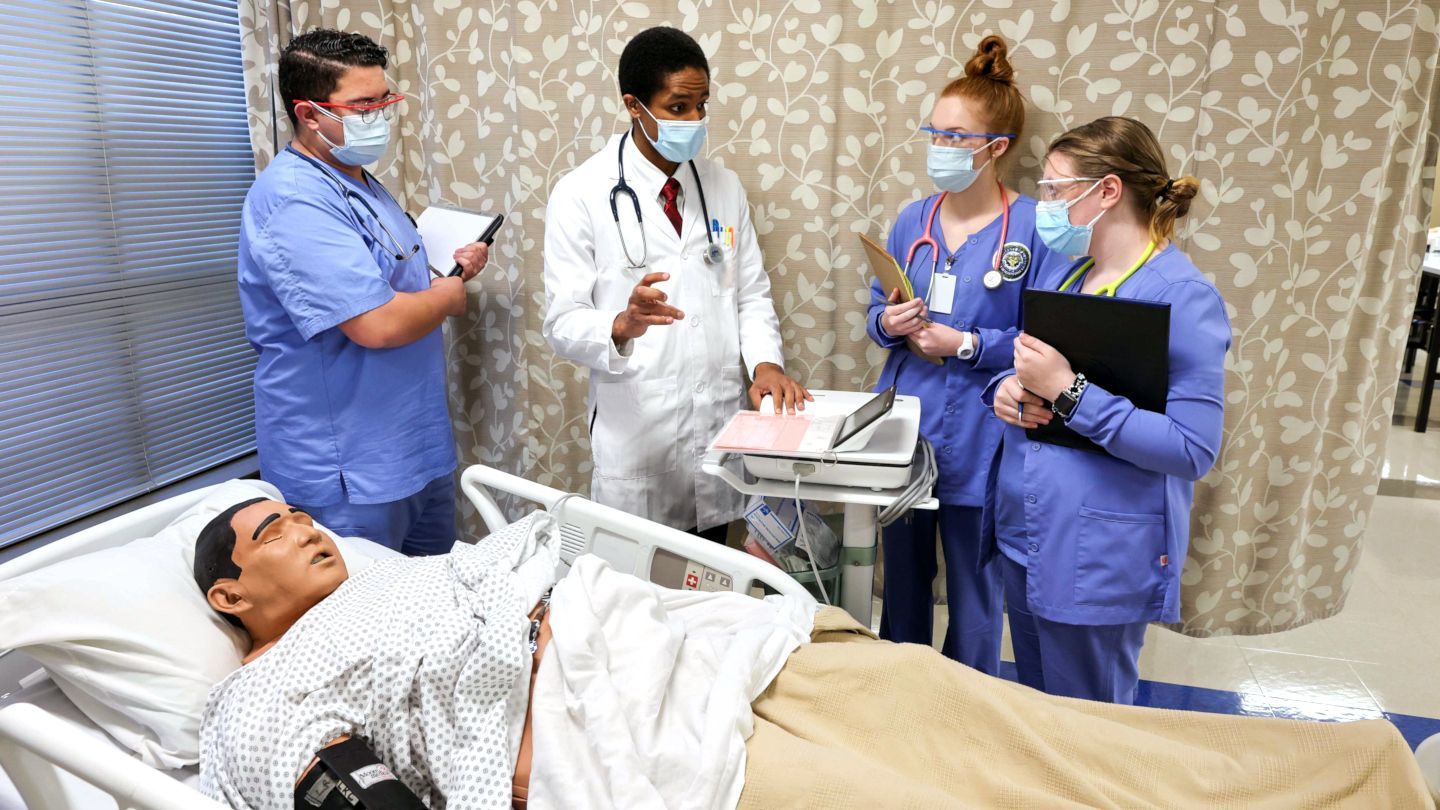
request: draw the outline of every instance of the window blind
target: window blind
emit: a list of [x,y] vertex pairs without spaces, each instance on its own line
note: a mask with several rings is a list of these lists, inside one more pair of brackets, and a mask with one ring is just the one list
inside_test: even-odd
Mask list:
[[232,0],[6,0],[0,7],[0,383],[0,547],[253,451],[253,353],[245,339],[235,279],[240,206],[255,172],[248,136],[236,3]]

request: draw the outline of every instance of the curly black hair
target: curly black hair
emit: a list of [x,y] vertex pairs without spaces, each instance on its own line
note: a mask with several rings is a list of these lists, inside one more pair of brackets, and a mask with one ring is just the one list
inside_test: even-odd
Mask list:
[[278,67],[279,90],[293,129],[299,125],[294,108],[295,101],[326,101],[335,90],[341,76],[351,67],[388,66],[388,51],[365,35],[321,28],[309,31],[293,39],[281,54]]
[[620,93],[632,95],[648,106],[656,92],[663,88],[669,75],[691,67],[703,70],[708,76],[710,72],[707,58],[698,43],[685,32],[670,27],[653,27],[638,34],[626,45],[619,60],[618,77]]

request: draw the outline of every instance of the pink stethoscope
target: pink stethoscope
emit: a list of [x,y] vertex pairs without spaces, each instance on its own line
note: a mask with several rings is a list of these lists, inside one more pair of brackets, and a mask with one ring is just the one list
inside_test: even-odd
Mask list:
[[[919,247],[928,246],[932,254],[932,288],[934,275],[938,272],[940,245],[932,234],[936,215],[948,192],[942,192],[930,209],[923,235],[914,241],[907,252],[905,267],[906,276],[910,276],[911,266]],[[996,182],[1002,201],[1002,228],[997,249],[994,256],[991,269],[984,274],[983,283],[986,289],[993,290],[999,288],[1005,279],[1000,270],[1002,253],[1007,240],[1011,205],[1005,202],[1006,196],[1003,185],[997,176]],[[947,260],[947,272],[954,260],[953,253]],[[925,302],[928,307],[930,287],[926,288]]]

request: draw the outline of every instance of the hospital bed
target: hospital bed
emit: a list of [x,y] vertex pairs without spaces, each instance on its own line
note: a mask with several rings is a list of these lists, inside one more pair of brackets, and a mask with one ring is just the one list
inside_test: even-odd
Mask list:
[[[198,777],[194,769],[163,772],[143,764],[107,737],[68,700],[35,662],[18,651],[0,652],[0,810],[223,810],[194,789]],[[489,467],[475,466],[463,471],[462,490],[492,531],[511,522],[496,500],[496,491],[542,506],[561,520],[562,567],[567,567],[580,553],[595,553],[618,569],[662,585],[701,590],[730,590],[743,593],[806,594],[804,587],[772,565],[745,554]],[[216,488],[210,487],[146,506],[0,565],[0,582],[72,558],[154,535]]]

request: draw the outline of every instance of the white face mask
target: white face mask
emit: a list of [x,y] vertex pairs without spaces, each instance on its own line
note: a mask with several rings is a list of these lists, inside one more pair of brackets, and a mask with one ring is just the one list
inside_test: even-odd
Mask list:
[[316,130],[319,137],[330,147],[332,156],[342,164],[359,167],[375,163],[385,154],[390,138],[391,131],[390,122],[385,115],[376,115],[371,122],[365,122],[360,115],[338,116],[319,106],[311,104],[313,108],[328,117],[341,122],[344,133],[344,144],[338,145],[329,140],[322,131]]

